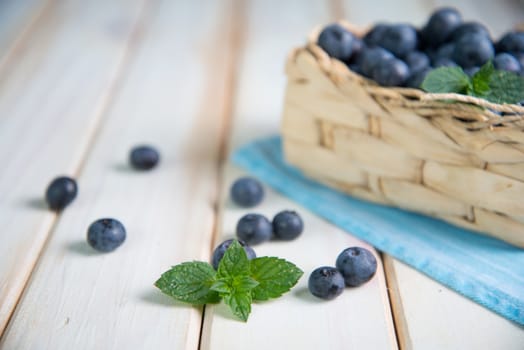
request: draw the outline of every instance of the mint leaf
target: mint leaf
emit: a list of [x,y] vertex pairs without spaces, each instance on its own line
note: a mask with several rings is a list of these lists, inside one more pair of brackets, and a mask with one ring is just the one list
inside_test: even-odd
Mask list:
[[215,303],[220,300],[219,295],[216,291],[211,290],[211,286],[215,283],[216,277],[216,272],[210,264],[203,262],[193,261],[195,262],[186,262],[175,266],[163,273],[159,279],[155,282],[155,286],[160,289],[163,293],[172,297],[177,300],[193,304],[198,304]]
[[246,292],[250,291],[259,284],[256,280],[246,275],[242,275],[234,277],[226,277],[218,280],[211,286],[211,290],[215,291],[222,295],[233,294],[239,292]]
[[504,103],[515,104],[523,100],[524,100],[524,78],[519,76],[516,74],[508,71],[496,70],[492,75],[489,84],[491,91],[484,96],[488,101],[501,104]]
[[472,90],[467,93],[478,97],[483,97],[488,94],[491,88],[489,84],[491,79],[494,72],[494,67],[491,61],[489,61],[482,66],[478,72],[474,74],[471,80],[472,84]]
[[272,257],[259,257],[250,261],[251,275],[258,283],[258,284],[252,291],[253,300],[260,301],[267,300],[271,298],[276,298],[288,291],[295,285],[303,274],[303,271],[301,270],[293,264],[283,259]]
[[248,318],[251,311],[251,306],[252,300],[251,293],[247,292],[242,293],[237,293],[226,295],[224,298],[224,302],[229,306],[233,313],[235,315],[241,319],[242,321],[246,322]]
[[441,67],[430,71],[424,80],[421,86],[425,91],[432,93],[464,93],[471,88],[471,83],[467,74],[459,67]]
[[214,291],[218,292],[221,297],[223,297],[224,301],[230,308],[234,314],[244,321],[246,321],[251,311],[252,296],[251,292],[259,283],[251,277],[250,264],[245,251],[236,239],[228,248],[225,253],[219,264],[217,274],[217,280],[211,287]]
[[225,253],[223,257],[220,261],[217,272],[217,278],[220,279],[226,277],[231,277],[241,275],[250,275],[249,261],[245,252],[243,248],[238,241],[234,240],[228,248]]
[[278,297],[292,288],[304,272],[288,261],[274,257],[264,257],[248,260],[245,251],[238,241],[234,241],[228,248],[220,262],[216,272],[209,263],[199,262],[188,262],[177,265],[162,274],[155,284],[162,292],[178,300],[194,304],[216,303],[222,298],[234,314],[242,320],[246,322],[251,311],[251,304],[253,300],[260,301]]

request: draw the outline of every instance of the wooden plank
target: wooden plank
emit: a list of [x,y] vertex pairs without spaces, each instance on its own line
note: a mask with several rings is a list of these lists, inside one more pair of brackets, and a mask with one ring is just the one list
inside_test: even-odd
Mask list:
[[[232,4],[205,1],[179,2],[161,0],[151,2],[146,13],[147,23],[138,42],[121,91],[116,94],[106,120],[79,178],[80,194],[77,202],[63,213],[44,252],[2,341],[1,347],[8,349],[30,349],[44,344],[51,349],[197,349],[201,323],[201,309],[177,303],[160,293],[153,284],[163,271],[184,260],[208,260],[214,221],[220,136],[223,125],[222,113],[228,100],[227,86],[231,69],[231,27],[236,21]],[[108,216],[119,218],[127,228],[128,239],[116,252],[98,255],[85,242],[85,233],[88,226],[95,219]],[[134,145],[141,142],[154,143],[162,153],[161,165],[150,173],[136,173],[127,166],[128,151]],[[28,323],[34,326],[30,333],[26,333]]]
[[[307,289],[307,280],[313,269],[322,265],[333,265],[339,252],[349,246],[356,245],[370,247],[280,195],[267,188],[267,196],[260,206],[250,211],[260,212],[271,218],[279,211],[285,209],[296,209],[302,216],[307,228],[300,238],[292,242],[270,242],[254,247],[259,256],[269,255],[280,256],[294,262],[304,270],[305,274],[294,289],[280,299],[254,305],[248,322],[244,323],[233,318],[224,305],[206,307],[201,349],[268,349],[329,349],[396,349],[396,343],[383,274],[380,266],[376,277],[360,288],[348,289],[337,299],[329,302],[323,302],[310,295]],[[278,11],[290,16],[275,16],[275,5],[263,0],[249,2],[246,16],[248,24],[243,63],[239,65],[237,95],[234,107],[234,121],[231,140],[231,150],[256,138],[277,133],[281,118],[285,84],[282,72],[286,55],[291,48],[304,41],[306,34],[315,24],[328,20],[329,8],[323,3],[316,1],[288,1],[279,3]],[[248,211],[232,205],[227,197],[230,184],[243,173],[228,163],[225,169],[221,203],[222,214],[219,233],[216,243],[233,236],[237,220]]]
[[450,349],[494,349],[521,350],[524,343],[524,332],[523,328],[489,311],[480,305],[431,279],[426,277],[419,272],[404,264],[388,256],[384,259],[388,280],[392,300],[399,299],[395,306],[395,320],[400,343],[402,349],[425,349],[429,350]]
[[3,229],[3,243],[0,248],[0,334],[7,322],[55,220],[55,214],[47,210],[43,201],[44,192],[51,179],[60,174],[75,174],[100,120],[100,114],[106,106],[105,98],[114,86],[143,0],[122,0],[107,2],[99,0],[87,2],[73,0],[61,2],[39,20],[38,25],[24,43],[25,47],[0,75],[0,156],[4,163],[0,176],[0,224]]
[[[512,323],[466,298],[434,281],[421,273],[386,255],[384,261],[399,342],[402,349],[521,349],[524,342],[524,330]],[[346,15],[341,17],[360,25],[368,26],[378,21],[406,22],[418,25],[426,22],[428,16],[434,8],[441,6],[452,6],[459,9],[466,20],[477,20],[486,25],[496,37],[523,19],[521,5],[510,0],[496,1],[485,1],[465,0],[455,1],[441,0],[432,2],[428,1],[405,0],[393,2],[384,1],[379,4],[367,1],[343,0]]]
[[51,5],[51,0],[5,0],[0,2],[0,67],[4,66],[9,57],[16,56],[20,47],[24,42],[27,37],[43,14]]

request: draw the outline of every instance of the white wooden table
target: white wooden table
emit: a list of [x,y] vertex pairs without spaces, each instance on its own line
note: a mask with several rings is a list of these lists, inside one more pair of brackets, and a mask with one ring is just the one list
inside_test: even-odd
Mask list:
[[[306,232],[294,243],[268,243],[256,248],[259,255],[276,255],[292,260],[306,272],[292,292],[277,300],[254,306],[248,324],[233,319],[224,306],[193,307],[174,302],[152,286],[158,275],[172,265],[189,260],[208,260],[215,243],[233,236],[236,220],[247,211],[234,207],[227,198],[229,186],[242,172],[226,160],[232,149],[253,139],[278,133],[285,82],[283,67],[288,50],[303,43],[310,28],[342,17],[362,26],[382,19],[422,24],[435,6],[454,3],[450,1],[291,0],[208,1],[139,0],[5,0],[0,2],[0,193],[0,349],[500,349],[524,349],[524,329],[461,296],[390,257],[376,253],[382,259],[376,277],[360,288],[348,290],[332,302],[320,302],[307,294],[307,276],[317,266],[334,263],[334,257],[348,245],[369,246],[271,190],[257,211],[272,216],[281,209],[297,209],[305,219]],[[454,1],[467,19],[475,19],[487,24],[496,36],[524,18],[524,6],[515,0]],[[95,254],[85,242],[86,228],[94,219],[107,216],[119,218],[129,230],[126,243],[112,254]],[[49,181],[58,174],[69,174],[79,179],[79,197],[59,216],[45,209],[42,195]],[[128,170],[127,158],[130,147],[145,142],[155,144],[163,154],[161,166],[148,174]]]

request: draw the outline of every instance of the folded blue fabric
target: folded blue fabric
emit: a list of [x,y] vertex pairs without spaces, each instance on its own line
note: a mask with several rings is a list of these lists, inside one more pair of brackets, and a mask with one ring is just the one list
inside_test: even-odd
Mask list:
[[524,250],[495,239],[456,227],[439,220],[398,209],[370,203],[353,198],[308,179],[297,170],[284,163],[280,137],[272,137],[254,142],[239,149],[233,155],[233,162],[249,171],[262,181],[317,214],[384,252],[404,262],[480,304],[519,324],[524,326]]

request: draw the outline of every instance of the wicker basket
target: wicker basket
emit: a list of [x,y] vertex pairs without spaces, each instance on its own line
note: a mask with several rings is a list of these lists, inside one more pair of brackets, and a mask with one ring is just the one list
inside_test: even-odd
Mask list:
[[[416,89],[400,88],[385,88],[349,70],[344,63],[329,57],[316,43],[318,28],[311,36],[306,46],[293,50],[288,58],[286,72],[288,79],[282,125],[284,152],[287,161],[318,181],[360,198],[388,205],[395,206],[437,217],[459,226],[494,236],[524,248],[524,108],[517,105],[492,104],[484,100],[456,94],[428,94]],[[515,114],[501,117],[497,111]],[[354,33],[355,28],[345,23]]]

